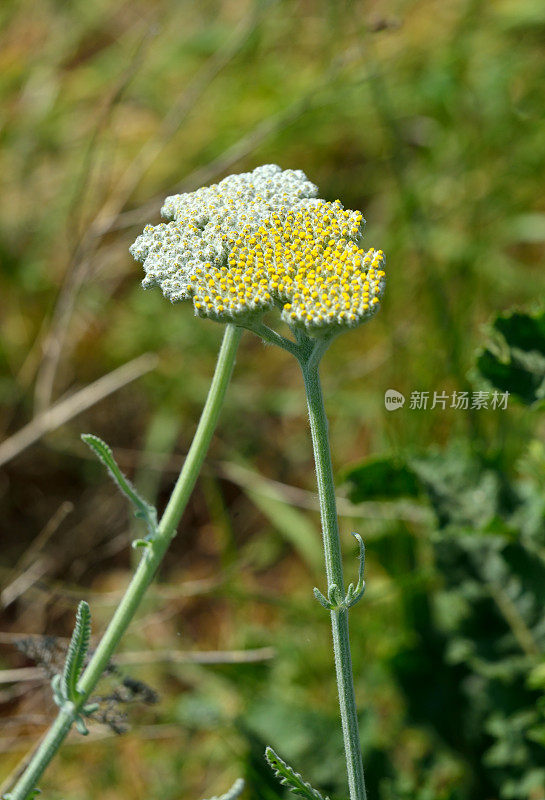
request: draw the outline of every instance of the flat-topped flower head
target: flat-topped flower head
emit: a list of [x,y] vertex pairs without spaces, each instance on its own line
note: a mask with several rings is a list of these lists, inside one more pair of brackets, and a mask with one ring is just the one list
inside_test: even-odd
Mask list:
[[278,308],[284,321],[293,326],[304,327],[311,335],[356,326],[377,312],[384,287],[384,257],[381,250],[360,248],[364,222],[361,212],[345,210],[339,200],[333,203],[314,198],[318,190],[301,171],[281,170],[277,165],[265,165],[249,173],[230,176],[218,184],[190,193],[167,198],[161,213],[173,219],[170,223],[146,227],[130,249],[134,257],[143,262],[146,274],[143,287],[158,285],[172,302],[192,298],[197,315],[223,322],[247,323],[273,308]]

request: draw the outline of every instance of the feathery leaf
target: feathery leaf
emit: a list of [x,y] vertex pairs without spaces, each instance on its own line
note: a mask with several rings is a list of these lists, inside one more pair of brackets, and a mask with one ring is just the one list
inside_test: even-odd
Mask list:
[[301,775],[297,773],[285,762],[281,759],[271,747],[267,747],[265,751],[265,757],[275,776],[279,780],[281,784],[288,787],[293,794],[306,798],[306,800],[329,800],[329,797],[324,797],[308,783],[304,781]]
[[364,594],[366,583],[364,579],[365,561],[365,546],[361,537],[359,534],[354,532],[352,535],[356,538],[359,546],[359,566],[358,581],[356,585],[351,582],[348,588],[345,600],[346,607],[349,608],[357,603]]
[[133,485],[122,472],[115,460],[111,449],[105,442],[98,437],[92,434],[84,434],[80,437],[90,448],[104,465],[107,469],[110,475],[120,490],[129,500],[134,508],[136,517],[144,520],[148,528],[148,534],[152,539],[156,532],[158,523],[156,509],[142,498],[140,496]]
[[75,627],[71,639],[65,662],[62,679],[62,693],[65,699],[74,702],[78,701],[77,684],[82,671],[89,646],[91,631],[91,615],[89,605],[83,600],[78,607]]

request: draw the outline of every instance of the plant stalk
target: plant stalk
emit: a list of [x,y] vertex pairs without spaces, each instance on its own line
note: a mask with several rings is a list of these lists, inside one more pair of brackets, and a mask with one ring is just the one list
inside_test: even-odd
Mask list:
[[78,684],[81,700],[71,713],[61,710],[10,794],[10,800],[25,800],[36,787],[39,780],[66,737],[78,712],[84,706],[102,675],[123,635],[128,627],[168,548],[176,533],[177,526],[185,509],[205,457],[218,420],[233,369],[242,329],[231,324],[226,327],[214,375],[195,435],[180,474],[158,527],[157,534],[147,547],[128,587],[100,642],[94,652]]
[[[335,584],[344,598],[345,591],[334,482],[329,440],[328,425],[319,375],[319,355],[317,349],[314,354],[300,361],[302,368],[306,392],[317,479],[328,590]],[[350,800],[366,800],[366,794],[353,679],[349,637],[348,612],[347,608],[338,608],[330,611],[332,628],[335,665],[350,795]]]

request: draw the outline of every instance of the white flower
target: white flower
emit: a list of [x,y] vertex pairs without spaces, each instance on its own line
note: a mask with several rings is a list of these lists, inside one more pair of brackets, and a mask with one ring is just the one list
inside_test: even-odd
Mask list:
[[275,306],[281,309],[282,318],[289,324],[303,326],[311,333],[341,326],[354,327],[375,313],[384,288],[383,252],[372,249],[366,252],[360,246],[364,221],[360,212],[345,210],[340,202],[329,203],[315,198],[318,190],[301,171],[281,170],[277,165],[265,165],[249,173],[230,176],[219,183],[190,193],[167,198],[162,210],[163,215],[172,219],[170,223],[146,227],[131,248],[132,255],[144,264],[144,288],[158,285],[172,302],[192,298],[196,313],[223,322],[248,320]]

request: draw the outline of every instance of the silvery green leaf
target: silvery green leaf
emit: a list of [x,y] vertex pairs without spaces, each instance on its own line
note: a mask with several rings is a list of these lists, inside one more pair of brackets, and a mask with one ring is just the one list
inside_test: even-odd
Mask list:
[[156,532],[158,523],[156,509],[142,498],[140,496],[134,486],[122,472],[115,460],[111,449],[107,444],[98,437],[92,434],[84,434],[80,437],[93,451],[98,458],[106,467],[110,475],[120,490],[129,500],[133,506],[136,517],[144,520],[148,528],[148,534],[152,539]]
[[51,681],[51,685],[52,689],[54,701],[57,706],[61,707],[65,701],[63,694],[62,682],[61,675],[57,674],[52,677]]
[[68,649],[60,685],[62,695],[66,701],[78,702],[77,683],[81,674],[89,646],[91,631],[91,615],[89,605],[83,600],[79,605],[76,616],[76,623]]
[[142,539],[141,538],[134,540],[132,543],[132,547],[133,549],[148,548],[152,546],[152,543],[150,539]]
[[81,716],[77,716],[75,720],[75,725],[77,730],[81,735],[86,736],[87,736],[89,732],[82,717]]
[[332,610],[332,606],[330,602],[317,587],[314,587],[313,592],[315,597],[322,606],[327,610]]
[[365,546],[359,534],[354,532],[353,535],[356,539],[358,543],[360,552],[359,557],[360,562],[359,567],[358,581],[355,587],[351,582],[348,588],[346,598],[346,607],[349,608],[357,603],[363,595],[365,591],[365,582],[364,578],[365,562]]
[[265,751],[265,757],[275,776],[279,780],[281,784],[288,787],[293,794],[306,798],[306,800],[329,800],[329,798],[323,796],[308,783],[304,781],[301,775],[297,773],[285,762],[279,757],[271,747],[267,747]]

